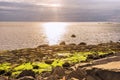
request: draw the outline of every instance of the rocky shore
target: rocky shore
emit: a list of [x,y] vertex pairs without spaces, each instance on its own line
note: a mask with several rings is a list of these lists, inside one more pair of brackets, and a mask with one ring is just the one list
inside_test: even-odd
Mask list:
[[112,41],[108,43],[103,43],[96,45],[87,45],[86,43],[82,42],[80,44],[76,44],[72,43],[71,44],[67,44],[64,42],[62,42],[58,45],[48,46],[50,45],[44,44],[46,45],[41,45],[35,48],[28,48],[24,49],[14,50],[9,51],[9,50],[4,51],[0,51],[0,80],[118,80],[120,75],[120,64],[119,66],[120,60],[120,42],[112,42]]

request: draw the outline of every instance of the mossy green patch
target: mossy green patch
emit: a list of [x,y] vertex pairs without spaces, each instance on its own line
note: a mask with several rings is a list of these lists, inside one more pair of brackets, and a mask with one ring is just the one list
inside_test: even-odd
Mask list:
[[4,63],[0,64],[0,70],[10,71],[8,70],[12,67],[9,66],[12,64],[8,63]]
[[12,76],[14,77],[20,74],[22,71],[14,71],[16,72],[12,72]]
[[87,56],[81,53],[74,53],[73,55],[65,59],[67,61],[70,63],[76,63],[82,61],[86,61],[87,57]]
[[59,59],[58,59],[54,60],[54,61],[51,65],[54,67],[58,66],[62,66],[64,63],[64,61]]
[[34,66],[38,66],[40,70],[41,69],[48,69],[48,70],[52,68],[51,65],[47,64],[43,62],[35,62],[31,64]]
[[32,63],[25,63],[23,64],[22,64],[18,66],[13,69],[15,71],[28,70],[34,69],[33,68]]

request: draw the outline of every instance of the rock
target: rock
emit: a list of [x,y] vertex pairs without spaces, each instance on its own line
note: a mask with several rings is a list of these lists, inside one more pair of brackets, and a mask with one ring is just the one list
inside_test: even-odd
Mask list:
[[7,76],[11,76],[12,74],[12,72],[7,72],[3,75]]
[[8,80],[8,78],[3,76],[0,76],[0,80]]
[[49,77],[51,74],[51,72],[44,72],[40,75],[43,77]]
[[62,43],[61,41],[59,45],[66,45],[65,41],[62,41]]
[[49,47],[49,45],[48,44],[44,44],[39,46],[36,48],[45,47]]
[[39,69],[39,66],[35,65],[34,64],[33,69]]
[[59,80],[59,76],[57,75],[52,75],[50,76],[46,79],[44,80]]
[[84,42],[82,42],[77,45],[88,45]]
[[98,54],[89,54],[87,58],[88,60],[95,59],[93,60],[98,59],[100,58]]
[[72,46],[76,46],[76,44],[75,43],[71,43],[68,45]]
[[86,71],[80,68],[76,69],[76,70],[71,72],[67,77],[67,79],[74,78],[81,80],[83,80],[86,76],[87,72],[86,74]]
[[86,80],[97,80],[95,78],[89,75],[86,77]]
[[74,38],[77,36],[74,34],[72,34],[71,37]]
[[25,76],[30,76],[34,78],[35,78],[35,72],[34,72],[31,70],[25,70],[23,71],[16,77],[17,79]]
[[48,64],[52,64],[54,60],[45,60],[45,63]]
[[18,79],[19,80],[35,80],[33,77],[29,76],[25,76]]
[[6,71],[4,70],[0,70],[0,75],[5,74]]
[[57,66],[59,67],[55,67],[52,71],[52,75],[64,76],[65,74],[65,70],[61,67]]
[[[93,68],[89,70],[86,70],[88,75],[89,75],[88,79],[86,80],[118,80],[120,75],[120,72],[118,72],[107,70],[100,69],[96,68]],[[93,79],[90,79],[91,78]]]
[[69,79],[72,80],[78,80],[80,79],[74,78]]
[[69,67],[70,67],[70,63],[66,62],[62,65],[62,66],[66,68]]

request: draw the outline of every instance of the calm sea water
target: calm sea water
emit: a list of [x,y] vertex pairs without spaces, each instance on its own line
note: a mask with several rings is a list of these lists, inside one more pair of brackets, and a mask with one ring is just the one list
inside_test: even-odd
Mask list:
[[[47,22],[43,23],[39,22],[1,22],[0,25],[0,50],[4,50],[9,49],[7,50],[13,49],[26,48],[30,48],[35,47],[42,44],[49,44],[51,45],[58,44],[62,41],[64,41],[67,43],[74,43],[78,44],[81,42],[85,42],[89,44],[96,44],[104,42],[115,41],[119,41],[120,39],[120,23],[86,23],[78,23],[72,22],[74,23],[64,22]],[[77,36],[74,38],[72,38],[71,35],[74,34]]]

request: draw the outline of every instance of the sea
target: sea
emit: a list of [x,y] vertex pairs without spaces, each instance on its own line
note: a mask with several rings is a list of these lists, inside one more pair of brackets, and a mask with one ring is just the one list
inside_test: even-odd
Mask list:
[[[120,23],[102,22],[0,22],[0,50],[10,50],[26,48],[32,48],[36,47],[40,45],[46,44],[53,45],[58,45],[60,42],[65,41],[67,45],[68,44],[73,43],[78,44],[82,42],[84,42],[88,44],[96,44],[110,42],[110,41],[119,42],[120,40]],[[73,36],[74,34],[74,38]]]

